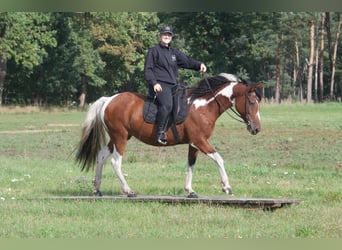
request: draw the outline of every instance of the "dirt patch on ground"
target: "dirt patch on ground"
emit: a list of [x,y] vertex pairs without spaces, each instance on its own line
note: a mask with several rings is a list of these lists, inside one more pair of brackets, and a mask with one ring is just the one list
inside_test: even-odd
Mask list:
[[[32,133],[51,132],[59,132],[64,131],[66,130],[58,129],[34,129],[34,127],[28,126],[24,127],[30,129],[16,130],[8,130],[0,131],[0,134],[17,134]],[[52,124],[47,124],[48,127],[78,127],[81,125],[79,124],[58,124],[54,124],[50,123]]]
[[64,130],[58,130],[54,129],[56,130],[50,129],[42,129],[38,130],[38,129],[36,130],[8,130],[0,131],[0,134],[12,134],[29,133],[33,133],[50,132],[60,132]]
[[81,125],[79,124],[47,124],[47,126],[52,127],[78,127]]

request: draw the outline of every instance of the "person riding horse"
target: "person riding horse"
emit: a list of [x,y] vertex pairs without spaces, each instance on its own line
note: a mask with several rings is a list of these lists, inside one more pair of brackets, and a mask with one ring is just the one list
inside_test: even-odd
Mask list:
[[149,86],[149,95],[155,97],[158,105],[157,122],[157,142],[164,145],[167,143],[167,138],[165,132],[167,128],[168,119],[173,107],[172,94],[172,87],[177,84],[178,70],[180,68],[195,70],[199,70],[202,72],[206,72],[206,68],[205,64],[192,58],[175,48],[171,47],[171,43],[173,32],[169,26],[165,26],[160,29],[159,36],[160,40],[158,44],[148,50],[145,60],[144,74]]

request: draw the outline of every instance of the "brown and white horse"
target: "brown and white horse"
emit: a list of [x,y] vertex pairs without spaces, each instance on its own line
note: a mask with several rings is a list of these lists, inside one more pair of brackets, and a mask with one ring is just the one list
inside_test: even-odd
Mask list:
[[[259,109],[260,95],[258,89],[262,88],[263,84],[253,84],[234,75],[223,73],[219,75],[201,80],[197,86],[188,90],[187,94],[189,111],[186,119],[176,126],[180,141],[174,138],[170,128],[167,132],[168,140],[166,146],[172,146],[178,143],[189,144],[187,170],[185,189],[188,193],[188,197],[194,198],[198,197],[192,186],[192,179],[196,160],[199,150],[217,163],[224,192],[228,194],[232,193],[222,157],[207,141],[212,134],[216,121],[221,114],[234,106],[239,116],[247,126],[247,130],[254,136],[261,130]],[[130,92],[123,92],[110,97],[102,97],[92,104],[82,125],[82,133],[75,159],[81,164],[81,169],[87,171],[97,164],[94,182],[95,189],[94,194],[100,196],[102,195],[100,190],[102,170],[106,159],[111,155],[111,162],[115,172],[121,184],[122,191],[130,197],[136,196],[127,183],[121,169],[123,156],[128,140],[133,136],[147,144],[157,146],[164,146],[157,143],[155,138],[156,130],[156,125],[146,123],[143,118],[144,95]],[[106,132],[110,141],[106,142]]]

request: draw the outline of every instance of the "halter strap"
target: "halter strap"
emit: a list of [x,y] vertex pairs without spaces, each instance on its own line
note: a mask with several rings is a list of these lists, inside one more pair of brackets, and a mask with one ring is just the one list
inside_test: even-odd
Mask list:
[[[233,105],[228,109],[223,111],[227,114],[233,119],[239,122],[243,123],[247,124],[246,123],[243,119],[241,115],[234,109],[233,110]],[[209,81],[208,81],[206,72],[203,72],[202,76],[208,86],[209,89],[212,93],[214,97],[214,98],[218,105],[221,110],[222,105],[223,106],[218,99],[217,99],[215,94],[213,90],[210,85]],[[232,110],[232,111],[238,118],[235,117],[228,112],[229,109]]]

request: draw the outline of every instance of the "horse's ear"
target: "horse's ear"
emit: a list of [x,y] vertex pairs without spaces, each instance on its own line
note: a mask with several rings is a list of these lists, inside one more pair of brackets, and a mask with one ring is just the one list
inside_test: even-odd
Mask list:
[[255,88],[260,88],[260,89],[264,88],[264,83],[259,83],[257,84],[256,84]]
[[250,89],[249,87],[248,92],[253,92],[257,89],[261,89],[264,88],[264,84],[262,83],[258,83],[256,84],[250,85]]
[[254,92],[255,92],[259,99],[261,100],[262,98],[262,88],[264,88],[264,84],[263,83],[260,83],[256,84],[250,85],[250,87],[248,91],[249,93]]

